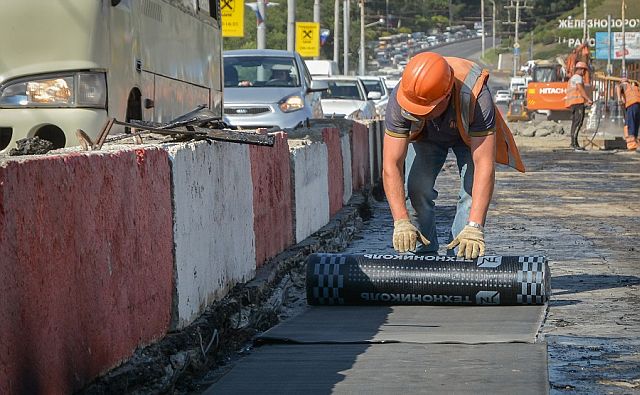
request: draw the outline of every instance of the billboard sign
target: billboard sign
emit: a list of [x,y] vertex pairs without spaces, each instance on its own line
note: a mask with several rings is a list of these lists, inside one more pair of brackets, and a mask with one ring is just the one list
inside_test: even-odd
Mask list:
[[320,24],[313,22],[296,22],[296,32],[295,43],[296,50],[302,57],[315,57],[320,55]]
[[[596,45],[595,58],[601,60],[607,60],[609,51],[612,60],[619,60],[623,58],[622,39],[622,32],[612,32],[610,38],[607,32],[596,32]],[[632,60],[636,60],[640,59],[640,32],[625,32],[625,59]],[[612,43],[610,48],[610,42]]]
[[220,0],[220,9],[222,24],[222,33],[223,37],[244,37],[244,0]]

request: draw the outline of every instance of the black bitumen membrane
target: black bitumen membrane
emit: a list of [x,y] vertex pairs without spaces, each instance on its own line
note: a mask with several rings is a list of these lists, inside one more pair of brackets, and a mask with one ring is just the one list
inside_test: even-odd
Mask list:
[[301,314],[270,329],[256,339],[257,347],[218,380],[204,394],[342,394],[349,393],[384,394],[400,393],[413,394],[543,394],[548,393],[547,344],[535,342],[546,311],[546,306],[358,306],[312,307]]

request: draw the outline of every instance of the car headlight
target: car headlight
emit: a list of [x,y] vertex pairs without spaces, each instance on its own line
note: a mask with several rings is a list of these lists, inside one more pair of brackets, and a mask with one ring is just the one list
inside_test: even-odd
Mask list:
[[107,89],[105,73],[97,72],[77,72],[75,73],[64,73],[17,79],[9,82],[0,88],[0,107],[5,108],[38,107],[73,107],[106,108]]
[[295,111],[304,108],[304,101],[302,97],[295,95],[293,96],[289,96],[279,103],[279,107],[282,111],[286,113]]

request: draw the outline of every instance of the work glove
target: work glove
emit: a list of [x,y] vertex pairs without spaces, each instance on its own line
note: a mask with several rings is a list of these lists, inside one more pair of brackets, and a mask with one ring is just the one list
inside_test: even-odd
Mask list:
[[408,251],[416,251],[418,237],[425,247],[431,243],[408,219],[400,219],[395,221],[394,221],[393,244],[394,249],[400,253],[404,253]]
[[457,253],[457,257],[465,257],[465,259],[472,259],[485,254],[485,250],[484,233],[482,229],[473,226],[467,225],[463,229],[452,242],[448,244],[447,248],[452,249],[459,245],[459,249]]

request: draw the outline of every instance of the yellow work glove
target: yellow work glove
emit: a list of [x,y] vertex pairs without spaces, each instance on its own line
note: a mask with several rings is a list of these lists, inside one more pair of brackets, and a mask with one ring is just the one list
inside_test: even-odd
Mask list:
[[400,253],[404,253],[408,251],[416,251],[418,237],[425,247],[430,244],[429,240],[407,219],[402,219],[394,221],[393,244],[395,250]]
[[457,257],[465,257],[465,259],[472,259],[485,254],[485,250],[484,233],[482,229],[474,226],[466,225],[463,229],[452,242],[448,244],[447,248],[452,249],[459,245],[459,249],[457,253]]

